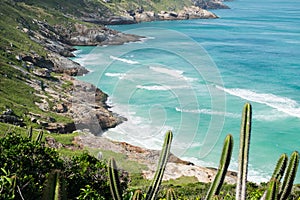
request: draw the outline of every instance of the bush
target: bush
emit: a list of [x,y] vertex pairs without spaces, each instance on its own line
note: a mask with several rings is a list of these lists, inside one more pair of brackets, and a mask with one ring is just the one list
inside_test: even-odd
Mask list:
[[[21,137],[21,135],[16,133],[10,133],[1,138],[0,139],[0,179],[0,199],[22,199],[21,195],[26,199],[41,199],[46,180],[51,171],[58,170],[61,172],[62,177],[66,183],[66,190],[68,199],[89,199],[93,197],[97,199],[111,199],[106,166],[105,161],[100,161],[94,157],[84,153],[79,156],[75,156],[70,159],[61,159],[56,150],[45,146],[45,144],[32,141],[28,138]],[[122,173],[121,183],[123,192],[127,188],[128,176],[126,173]],[[18,192],[20,189],[21,194]]]
[[[11,173],[15,174],[16,178],[16,188],[14,188],[14,192],[16,196],[15,199],[21,199],[20,195],[17,191],[17,186],[25,199],[40,199],[42,191],[44,182],[46,178],[47,173],[54,169],[61,169],[63,165],[63,161],[59,157],[56,151],[41,144],[22,137],[18,134],[14,133],[10,133],[5,135],[7,136],[0,138],[0,150],[1,154],[0,159],[0,166],[3,170],[0,171],[0,176],[6,176],[5,171]],[[5,191],[0,194],[1,199],[5,195]]]
[[110,198],[110,192],[107,175],[106,166],[104,162],[98,160],[94,157],[91,156],[86,153],[82,154],[83,155],[73,157],[70,160],[66,160],[64,164],[65,172],[64,170],[65,177],[67,180],[67,189],[68,199],[74,199],[80,195],[82,191],[81,189],[86,189],[87,185],[90,189],[104,197]]

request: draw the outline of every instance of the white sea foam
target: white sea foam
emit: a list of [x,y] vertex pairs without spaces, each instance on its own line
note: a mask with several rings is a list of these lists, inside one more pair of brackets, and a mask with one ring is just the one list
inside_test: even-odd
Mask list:
[[110,56],[111,59],[123,62],[129,64],[139,64],[139,62],[127,59],[123,58],[116,57],[114,56]]
[[286,97],[281,97],[273,94],[261,93],[257,93],[253,91],[245,89],[235,88],[224,88],[220,86],[216,86],[218,89],[222,90],[231,95],[239,97],[246,100],[259,103],[264,104],[277,110],[287,114],[295,117],[300,118],[300,107],[298,103],[294,100]]
[[148,86],[138,85],[136,87],[140,89],[142,89],[152,91],[165,91],[177,89],[181,89],[188,88],[188,86],[176,86],[160,85],[152,85]]
[[124,73],[105,73],[105,76],[112,77],[116,77],[120,79],[125,79],[123,78],[127,75]]
[[160,67],[154,66],[150,66],[149,69],[154,71],[157,72],[171,76],[176,78],[185,80],[189,81],[193,81],[195,79],[186,77],[183,75],[184,71],[171,69],[167,68]]
[[234,118],[239,118],[240,116],[239,114],[223,112],[221,111],[214,111],[210,109],[194,109],[196,110],[183,109],[176,107],[176,111],[180,112],[201,114],[212,115],[217,115],[229,117]]

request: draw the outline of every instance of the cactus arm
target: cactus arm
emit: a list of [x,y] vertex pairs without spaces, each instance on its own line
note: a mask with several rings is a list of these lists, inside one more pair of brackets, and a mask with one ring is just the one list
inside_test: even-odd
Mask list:
[[138,190],[135,191],[133,195],[132,200],[142,200],[142,191],[138,189]]
[[279,198],[280,200],[284,200],[288,198],[288,197],[291,192],[294,180],[296,176],[298,166],[299,162],[299,153],[296,151],[294,151],[291,156],[290,159],[285,175],[284,180],[279,193]]
[[284,172],[286,168],[288,160],[288,158],[287,154],[282,154],[279,159],[277,163],[274,171],[272,177],[272,179],[276,179],[279,183],[284,174]]
[[113,197],[114,200],[122,200],[121,193],[121,189],[119,180],[118,173],[115,160],[112,157],[109,161],[108,167],[108,171],[110,187],[111,193]]
[[232,153],[233,145],[233,138],[231,134],[227,135],[225,139],[219,166],[218,171],[214,180],[212,184],[211,185],[206,197],[206,200],[209,200],[213,198],[214,196],[219,194],[220,192],[220,190],[224,181],[228,167],[229,166]]
[[167,191],[166,200],[176,200],[176,198],[177,200],[176,195],[173,189],[171,188],[170,187]]
[[252,109],[251,104],[247,103],[244,106],[242,117],[241,127],[240,136],[240,141],[239,160],[238,175],[236,193],[236,200],[245,200],[246,198],[246,186],[248,169],[249,149],[250,141],[251,127],[252,113]]
[[[271,181],[275,179],[277,180],[277,189],[278,187],[278,182],[279,184],[284,174],[284,172],[286,168],[288,160],[288,158],[287,154],[282,154],[279,159],[274,170],[272,177],[269,184],[271,184]],[[260,199],[261,200],[265,200],[266,198],[266,197],[268,190],[266,190],[263,195]],[[278,190],[277,194],[277,196],[279,192]],[[270,188],[270,185],[269,186]]]
[[170,152],[171,144],[173,136],[172,132],[170,131],[169,130],[166,134],[164,142],[162,151],[161,152],[159,161],[157,169],[153,180],[151,186],[150,186],[148,191],[146,197],[147,200],[154,200],[159,190],[160,185],[162,180],[165,169],[168,159]]
[[277,200],[278,196],[278,181],[276,179],[272,179],[269,184],[266,195],[265,194],[265,199],[268,200]]

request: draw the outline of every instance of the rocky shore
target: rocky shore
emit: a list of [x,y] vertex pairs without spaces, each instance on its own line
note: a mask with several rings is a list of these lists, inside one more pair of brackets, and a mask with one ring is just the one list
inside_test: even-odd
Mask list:
[[[87,133],[79,136],[75,138],[73,143],[83,148],[87,147],[102,150],[109,150],[117,153],[121,153],[126,156],[126,159],[138,162],[138,163],[146,165],[147,169],[142,171],[142,176],[147,179],[153,179],[157,166],[160,151],[156,150],[152,150],[146,149],[139,147],[123,142],[115,142],[103,137],[97,137],[91,134]],[[164,175],[163,180],[167,180],[176,179],[183,176],[196,177],[200,183],[201,182],[207,183],[212,181],[216,174],[217,170],[213,168],[208,168],[194,165],[193,163],[180,159],[174,155],[172,153],[169,158],[167,166]],[[226,176],[225,181],[230,184],[235,184],[237,176],[236,172],[232,172],[228,171]]]

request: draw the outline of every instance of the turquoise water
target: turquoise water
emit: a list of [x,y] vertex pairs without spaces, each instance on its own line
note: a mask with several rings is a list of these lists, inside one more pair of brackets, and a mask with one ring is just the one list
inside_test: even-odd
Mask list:
[[[221,18],[212,20],[168,21],[110,27],[115,29],[146,36],[142,42],[125,44],[120,46],[96,47],[78,47],[75,60],[93,71],[80,79],[96,84],[110,96],[108,103],[112,106],[112,110],[129,119],[115,128],[105,132],[105,136],[116,140],[125,141],[141,146],[154,149],[160,149],[165,131],[171,129],[175,134],[172,150],[176,155],[201,165],[217,167],[222,146],[226,134],[230,133],[234,136],[235,142],[233,157],[230,168],[236,171],[237,163],[240,119],[242,107],[245,102],[250,102],[253,107],[253,122],[250,155],[250,166],[249,179],[256,182],[268,180],[281,153],[291,154],[294,150],[300,151],[300,51],[300,2],[295,0],[280,1],[276,0],[257,1],[243,0],[227,3],[232,9],[213,11]],[[296,182],[300,183],[300,172],[298,174]]]

